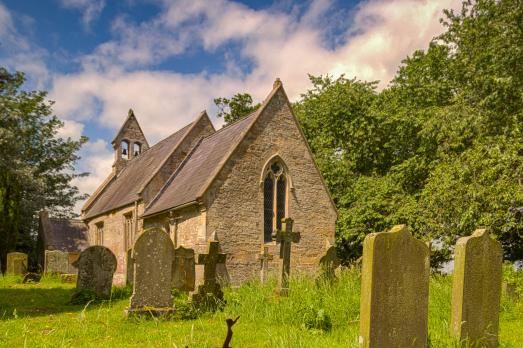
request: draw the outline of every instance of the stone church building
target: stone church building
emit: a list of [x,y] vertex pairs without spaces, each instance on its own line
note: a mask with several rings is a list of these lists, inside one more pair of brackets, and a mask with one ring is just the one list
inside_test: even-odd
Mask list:
[[281,82],[277,79],[271,92],[257,110],[239,121],[216,131],[205,111],[197,119],[153,146],[149,145],[132,110],[112,142],[115,152],[115,159],[112,173],[91,196],[82,209],[82,218],[88,227],[89,244],[108,246],[119,260],[114,282],[125,283],[127,257],[138,234],[148,227],[160,227],[170,234],[175,246],[194,248],[197,253],[207,253],[207,240],[214,239],[219,241],[223,253],[227,254],[226,265],[219,270],[224,279],[236,284],[250,278],[259,276],[260,264],[257,258],[263,246],[269,246],[269,252],[275,256],[270,266],[275,272],[278,268],[279,246],[271,238],[275,230],[281,227],[281,218],[292,217],[295,221],[295,231],[301,232],[301,241],[292,245],[292,265],[297,268],[314,270],[325,251],[326,242],[333,243],[337,212],[295,116]]

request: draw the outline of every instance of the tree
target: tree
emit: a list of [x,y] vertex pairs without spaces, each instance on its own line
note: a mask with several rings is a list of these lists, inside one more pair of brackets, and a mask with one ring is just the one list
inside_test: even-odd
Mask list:
[[34,244],[37,216],[38,211],[45,208],[51,210],[56,216],[67,217],[72,216],[72,208],[77,201],[84,198],[75,186],[70,184],[73,179],[84,174],[74,174],[74,163],[79,159],[77,152],[88,139],[83,136],[79,141],[57,137],[57,130],[64,125],[56,116],[52,115],[52,102],[46,100],[46,91],[25,91],[21,88],[26,80],[22,72],[10,73],[4,68],[0,68],[0,146],[1,150],[0,155],[0,261],[5,272],[6,254],[14,249],[29,252]]
[[253,105],[253,101],[251,95],[247,93],[236,93],[233,97],[229,99],[224,97],[215,98],[214,101],[215,105],[218,107],[218,112],[217,117],[223,117],[226,125],[230,124],[246,116],[256,110],[260,105],[259,103]]

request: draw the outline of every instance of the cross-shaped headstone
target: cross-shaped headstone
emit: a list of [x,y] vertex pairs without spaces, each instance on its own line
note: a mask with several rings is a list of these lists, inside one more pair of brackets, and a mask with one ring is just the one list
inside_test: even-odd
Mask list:
[[226,254],[219,253],[219,242],[215,241],[209,241],[209,250],[208,254],[198,254],[198,265],[204,265],[204,284],[205,288],[210,289],[214,289],[216,282],[216,268],[217,264],[224,264],[226,260]]
[[272,255],[268,252],[268,248],[267,246],[263,246],[263,251],[258,256],[258,260],[260,261],[261,265],[260,279],[262,284],[265,284],[267,280],[268,270],[268,265],[269,261],[273,260],[273,255]]
[[282,270],[279,281],[279,291],[281,296],[287,296],[288,292],[288,281],[290,273],[291,255],[291,244],[299,242],[301,237],[299,232],[293,232],[293,220],[290,218],[286,218],[282,221],[285,229],[281,230],[278,230],[275,237],[276,241],[280,243],[280,257],[282,260]]

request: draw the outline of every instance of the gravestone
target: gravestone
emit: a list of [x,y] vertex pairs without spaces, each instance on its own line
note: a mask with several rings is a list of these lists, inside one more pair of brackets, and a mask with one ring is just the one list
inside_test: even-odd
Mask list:
[[139,236],[134,245],[132,255],[134,262],[133,294],[130,300],[130,306],[127,311],[128,316],[135,315],[168,316],[174,312],[171,290],[172,284],[172,270],[174,251],[174,246],[168,234],[160,228],[152,228],[145,231]]
[[82,252],[74,265],[78,270],[75,295],[73,293],[73,299],[78,296],[84,291],[92,291],[98,299],[109,299],[111,294],[113,275],[116,269],[117,261],[115,256],[110,249],[99,245],[89,247]]
[[187,249],[181,246],[176,249],[174,253],[173,272],[173,287],[181,291],[187,292],[194,291],[195,287],[195,253],[193,249]]
[[44,273],[49,274],[67,274],[69,270],[69,260],[68,253],[57,250],[45,250],[45,254]]
[[268,249],[270,249],[266,246],[262,246],[262,251],[263,252],[258,255],[258,259],[260,262],[261,269],[260,270],[260,280],[262,284],[265,284],[268,278],[268,271],[269,261],[273,260],[273,255],[269,253]]
[[134,260],[132,256],[132,248],[126,251],[126,285],[131,286],[133,285],[134,271]]
[[471,236],[460,238],[456,245],[455,251],[452,298],[451,333],[461,341],[472,346],[480,345],[484,347],[498,347],[498,335],[502,272],[502,249],[500,243],[490,238],[488,230],[478,229]]
[[68,261],[69,265],[67,274],[77,274],[78,270],[74,265],[79,258],[80,254],[80,252],[69,252],[68,255]]
[[429,284],[429,250],[425,243],[413,238],[405,225],[399,225],[392,228],[389,232],[371,233],[365,239],[363,245],[363,259],[361,289],[360,327],[360,347],[427,347],[428,300]]
[[324,256],[320,260],[320,266],[322,274],[321,273],[320,279],[330,282],[336,280],[335,270],[340,266],[341,262],[337,255],[337,251],[335,246],[331,246],[329,242],[327,245],[327,250]]
[[198,287],[198,292],[193,295],[193,304],[198,307],[206,307],[209,309],[213,310],[218,306],[220,301],[223,301],[223,293],[216,277],[216,268],[218,264],[224,264],[226,260],[226,254],[219,253],[219,241],[210,241],[208,254],[198,254],[198,265],[204,265],[204,284]]
[[279,277],[278,287],[277,291],[280,296],[288,296],[289,288],[289,281],[291,265],[291,247],[292,243],[296,243],[300,241],[301,236],[299,232],[293,232],[293,219],[287,218],[282,220],[284,228],[282,231],[278,230],[275,237],[276,242],[280,243],[280,259],[282,259],[281,267],[281,271]]
[[28,258],[27,254],[19,252],[12,252],[7,254],[7,264],[6,273],[13,275],[23,275],[27,272]]

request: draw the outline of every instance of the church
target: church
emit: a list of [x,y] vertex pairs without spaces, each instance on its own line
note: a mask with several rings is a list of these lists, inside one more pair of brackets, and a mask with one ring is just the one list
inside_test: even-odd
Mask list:
[[152,227],[159,227],[169,233],[174,245],[194,249],[196,253],[206,253],[209,239],[220,241],[221,252],[227,254],[226,264],[219,269],[219,274],[224,281],[234,284],[259,276],[260,266],[258,255],[265,246],[274,257],[269,266],[270,271],[277,271],[279,266],[279,245],[273,239],[274,232],[281,228],[281,220],[286,217],[294,218],[294,231],[301,232],[301,240],[292,246],[292,268],[315,271],[328,243],[333,243],[337,214],[336,209],[293,111],[281,81],[277,78],[271,91],[257,110],[237,121],[216,131],[205,110],[192,122],[154,145],[150,146],[132,110],[111,143],[116,153],[112,172],[85,203],[82,209],[82,219],[88,227],[89,245],[103,245],[113,250],[118,262],[114,283],[125,283],[128,279],[127,263],[134,241],[143,230]]

